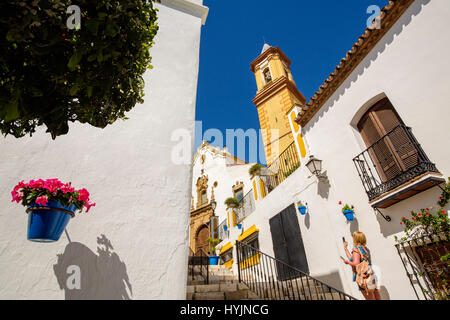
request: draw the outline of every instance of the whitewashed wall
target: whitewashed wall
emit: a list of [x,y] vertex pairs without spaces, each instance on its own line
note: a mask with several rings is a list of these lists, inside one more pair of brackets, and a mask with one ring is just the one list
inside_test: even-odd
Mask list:
[[[166,1],[168,5],[157,5],[159,30],[152,53],[154,69],[144,75],[146,84],[144,104],[138,105],[128,114],[129,120],[118,122],[104,129],[98,129],[88,125],[72,124],[68,135],[59,137],[54,141],[42,129],[31,137],[16,139],[12,137],[0,138],[0,299],[185,299],[188,245],[189,209],[192,177],[190,164],[174,165],[171,161],[171,152],[175,142],[171,141],[171,133],[178,128],[186,128],[193,138],[201,24],[201,15],[188,13],[186,7],[181,11],[176,8],[184,1]],[[34,243],[26,240],[27,217],[22,206],[11,203],[10,191],[19,180],[55,177],[79,187],[87,187],[97,205],[87,214],[80,215],[70,221],[66,232],[58,242],[46,244]],[[79,265],[81,269],[81,290],[67,290],[66,285],[68,265]],[[194,1],[199,5],[203,1]]]
[[[353,163],[352,159],[366,148],[354,126],[368,101],[377,96],[387,96],[407,126],[412,127],[413,133],[431,160],[445,177],[450,176],[450,152],[447,146],[450,92],[450,59],[450,41],[445,31],[450,29],[450,2],[443,0],[416,0],[371,52],[353,72],[304,129],[304,136],[312,154],[323,161],[323,167],[331,181],[329,187],[317,181],[303,165],[264,199],[257,202],[257,210],[244,221],[244,229],[256,224],[260,231],[260,247],[263,252],[273,256],[273,248],[268,220],[292,203],[300,200],[308,202],[309,214],[298,217],[311,274],[341,289],[357,298],[363,298],[352,279],[351,268],[341,262],[339,255],[345,256],[342,244],[343,235],[352,246],[351,233],[358,230],[365,232],[373,257],[373,262],[380,270],[383,299],[416,299],[394,244],[394,235],[400,235],[403,229],[400,223],[402,217],[408,215],[410,211],[435,205],[441,192],[439,188],[435,187],[383,210],[393,221],[387,222],[369,206],[368,199]],[[340,201],[355,205],[356,221],[348,223],[341,212]],[[233,229],[230,236],[235,240],[241,230]]]

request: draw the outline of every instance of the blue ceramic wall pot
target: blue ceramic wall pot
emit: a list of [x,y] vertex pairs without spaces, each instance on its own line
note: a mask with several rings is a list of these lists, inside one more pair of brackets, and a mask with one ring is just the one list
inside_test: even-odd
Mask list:
[[242,224],[238,223],[240,224],[237,224],[238,229],[242,229]]
[[64,206],[58,201],[50,201],[44,206],[34,203],[30,204],[26,211],[28,214],[28,226],[27,239],[34,242],[53,242],[58,241],[62,233],[65,229],[71,217],[73,217],[76,209],[75,204],[68,207]]
[[346,210],[344,211],[343,212],[343,213],[345,216],[346,217],[347,221],[353,221],[354,219],[354,210]]
[[219,257],[220,256],[209,256],[209,264],[212,265],[218,265]]
[[302,213],[302,215],[306,214],[306,207],[305,205],[301,205],[297,207],[299,208],[298,209],[301,215]]

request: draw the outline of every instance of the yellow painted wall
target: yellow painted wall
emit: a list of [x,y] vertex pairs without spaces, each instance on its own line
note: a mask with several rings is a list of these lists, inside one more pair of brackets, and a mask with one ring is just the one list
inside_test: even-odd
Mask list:
[[[258,111],[261,129],[263,129],[262,136],[265,148],[266,158],[269,164],[283,152],[294,140],[291,131],[288,117],[286,113],[295,103],[295,99],[288,89],[286,88],[259,106],[258,107]],[[278,129],[278,141],[279,155],[276,154],[276,145],[272,147],[272,143],[277,137],[273,136],[269,130]]]
[[224,263],[223,262],[223,266],[227,267],[225,268],[231,269],[233,264],[234,259],[232,257],[232,259]]
[[240,262],[240,269],[245,269],[258,264],[260,263],[260,260],[261,252],[258,252],[258,253]]
[[263,85],[262,75],[261,74],[261,70],[258,68],[259,69],[255,70],[255,77],[257,85],[257,87],[258,91],[262,89]]
[[[285,88],[274,96],[257,106],[258,114],[263,138],[267,164],[270,165],[294,140],[291,130],[287,113],[291,109],[293,105],[301,103],[289,89]],[[272,76],[272,82],[283,76],[286,76],[293,80],[290,70],[287,71],[279,55],[275,54],[268,57],[268,61]],[[255,71],[255,76],[258,92],[262,90],[264,86],[261,71],[258,67]],[[270,130],[278,129],[278,151],[273,142],[277,137],[271,134]]]

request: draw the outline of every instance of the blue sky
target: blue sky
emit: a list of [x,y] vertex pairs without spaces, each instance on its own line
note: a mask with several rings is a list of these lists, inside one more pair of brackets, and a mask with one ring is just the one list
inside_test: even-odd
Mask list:
[[[204,0],[204,4],[210,8],[206,25],[202,27],[199,74],[196,113],[196,120],[203,122],[196,128],[195,149],[201,144],[203,133],[210,128],[216,128],[222,131],[225,139],[225,130],[241,128],[245,131],[250,128],[260,130],[256,106],[251,102],[256,92],[256,83],[249,64],[260,54],[265,39],[270,46],[278,46],[291,60],[291,70],[298,88],[308,100],[329,75],[364,31],[367,20],[371,15],[366,10],[371,5],[377,5],[381,8],[387,4],[388,0],[346,0],[340,1],[326,0],[322,1],[288,0],[245,0],[234,2],[219,0]],[[257,161],[265,163],[264,156]],[[213,140],[212,145],[218,145]]]

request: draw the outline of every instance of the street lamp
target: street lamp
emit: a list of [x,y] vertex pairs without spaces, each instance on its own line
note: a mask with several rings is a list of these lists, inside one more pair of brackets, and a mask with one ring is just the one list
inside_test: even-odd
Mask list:
[[215,211],[217,204],[217,203],[213,198],[210,202],[211,210],[212,208],[212,215],[210,218],[210,222],[206,224],[209,225],[210,233],[210,237],[213,239],[217,238],[216,237],[216,232],[215,228],[217,227],[218,223],[217,224],[218,217],[215,216]]
[[307,163],[306,162],[306,166],[312,174],[313,174],[320,180],[326,180],[327,178],[326,174],[321,172],[322,170],[322,160],[320,160],[316,158],[312,155],[310,155],[310,157]]
[[213,216],[214,214],[214,212],[216,208],[217,204],[218,203],[214,200],[211,200],[210,204],[213,212]]

